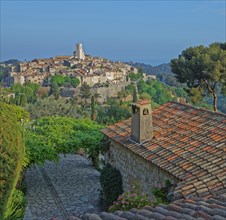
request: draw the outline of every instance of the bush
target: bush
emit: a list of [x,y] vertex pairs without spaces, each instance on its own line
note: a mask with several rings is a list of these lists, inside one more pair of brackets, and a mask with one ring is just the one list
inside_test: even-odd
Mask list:
[[153,206],[156,204],[155,200],[151,199],[149,195],[141,191],[139,184],[134,185],[130,191],[123,194],[118,197],[117,201],[114,202],[112,206],[110,206],[109,211],[112,212],[117,211],[115,210],[127,211],[133,208],[141,209],[142,208],[146,205]]
[[[26,119],[26,115],[24,111],[17,107],[8,105],[0,102],[0,153],[1,151],[0,160],[0,219],[9,219],[10,213],[14,213],[13,209],[16,209],[15,204],[13,201],[17,194],[15,190],[16,185],[19,179],[23,164],[24,156],[24,151],[23,132],[21,127],[18,121],[21,121],[22,119]],[[14,217],[10,219],[15,219]]]
[[122,178],[120,172],[115,168],[114,168],[109,164],[107,164],[103,169],[101,172],[100,179],[101,188],[102,188],[101,192],[101,196],[105,206],[106,206],[107,209],[118,197],[120,195],[123,193]]
[[169,200],[167,198],[167,194],[169,190],[169,189],[172,185],[168,179],[165,184],[165,187],[157,187],[152,190],[152,194],[154,195],[156,199],[156,203],[159,204],[159,203],[164,204],[169,204]]
[[8,206],[8,207],[4,214],[5,218],[5,219],[10,220],[19,219],[23,219],[24,214],[26,206],[26,203],[23,192],[17,189],[15,189],[13,193],[12,198],[9,203]]

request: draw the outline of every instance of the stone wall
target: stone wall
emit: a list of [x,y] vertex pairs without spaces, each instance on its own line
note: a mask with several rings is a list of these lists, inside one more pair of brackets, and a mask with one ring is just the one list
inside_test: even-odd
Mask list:
[[129,191],[136,181],[140,183],[142,188],[143,192],[150,194],[152,189],[159,186],[164,187],[167,179],[173,184],[176,185],[179,181],[179,180],[167,172],[163,170],[155,165],[149,162],[140,156],[134,153],[128,149],[117,143],[112,141],[110,145],[109,150],[105,156],[105,160],[120,171],[123,179],[123,187],[124,191]]
[[[98,102],[102,103],[106,102],[108,97],[117,97],[118,92],[124,90],[126,85],[128,85],[128,83],[119,83],[115,84],[109,85],[109,87],[105,87],[91,88],[91,93],[93,94],[97,93],[100,94],[100,98],[98,98]],[[62,88],[61,93],[62,96],[65,97],[77,97],[80,102],[80,88],[82,87],[78,87],[76,88]],[[87,100],[89,104],[90,101],[91,100]]]
[[97,100],[101,103],[102,103],[106,102],[108,97],[117,97],[118,92],[119,92],[125,89],[125,85],[126,86],[129,84],[125,82],[122,83],[112,84],[107,87],[92,88],[91,91],[93,94],[98,93],[100,94],[100,98]]

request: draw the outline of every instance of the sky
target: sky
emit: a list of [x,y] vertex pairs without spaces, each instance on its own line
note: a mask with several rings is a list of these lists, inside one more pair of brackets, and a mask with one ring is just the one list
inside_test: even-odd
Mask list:
[[226,42],[226,0],[212,0],[207,1],[199,0],[185,0],[181,1],[161,0],[156,1],[150,0],[125,1],[119,0],[112,1],[108,0],[96,1],[60,0],[56,1],[52,0],[28,0],[24,1],[18,0],[0,0],[0,23],[0,60],[3,61],[14,58],[20,61],[52,57],[59,55],[72,55],[75,48],[76,43],[82,43],[86,54],[94,56],[100,56],[115,61],[126,61],[141,62],[155,66],[164,63],[168,63],[172,59],[177,57],[185,49],[192,46],[204,45],[207,46],[211,43],[216,42]]

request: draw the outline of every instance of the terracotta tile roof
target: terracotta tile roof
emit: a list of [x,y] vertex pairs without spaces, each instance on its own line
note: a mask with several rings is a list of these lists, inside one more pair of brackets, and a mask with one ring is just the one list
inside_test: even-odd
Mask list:
[[195,196],[204,197],[209,197],[214,194],[219,193],[226,188],[226,137],[226,115],[192,107],[192,106],[174,102],[169,102],[154,110],[152,114],[154,130],[154,136],[152,140],[146,142],[141,145],[135,143],[130,140],[131,126],[131,119],[125,120],[110,126],[101,131],[114,140],[152,163],[168,172],[182,181],[177,186],[174,193],[174,199],[183,198],[187,198]]
[[134,208],[130,210],[125,212],[121,211],[117,211],[113,213],[102,212],[99,215],[95,214],[85,214],[82,219],[85,220],[145,220],[179,220],[177,219],[184,220],[202,219],[209,220],[222,220],[226,219],[226,193],[216,197],[212,197],[207,199],[197,197],[192,199],[184,199],[178,200],[168,205],[159,205],[156,207],[146,206],[139,210]]

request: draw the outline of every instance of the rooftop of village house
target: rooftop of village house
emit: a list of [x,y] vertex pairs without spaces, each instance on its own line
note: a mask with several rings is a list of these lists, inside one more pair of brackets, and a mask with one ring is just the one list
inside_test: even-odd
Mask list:
[[207,110],[197,108],[184,104],[173,102],[169,102],[154,110],[152,114],[154,130],[152,139],[141,144],[136,143],[130,139],[131,131],[131,119],[119,122],[102,130],[103,133],[113,140],[119,143],[130,150],[181,180],[177,186],[174,193],[174,199],[184,198],[199,197],[206,198],[220,194],[226,190],[226,166],[225,162],[226,154],[226,114],[217,113]]
[[168,205],[159,204],[157,207],[146,206],[139,210],[139,209],[134,208],[128,211],[116,211],[112,213],[103,212],[99,214],[85,214],[82,219],[85,220],[135,220],[133,219],[140,220],[176,220],[180,219],[187,220],[202,219],[209,220],[213,219],[218,220],[224,220],[226,217],[225,208],[226,210],[226,192],[218,196],[212,196],[209,198],[200,198],[198,197],[190,199],[181,199],[173,202]]

